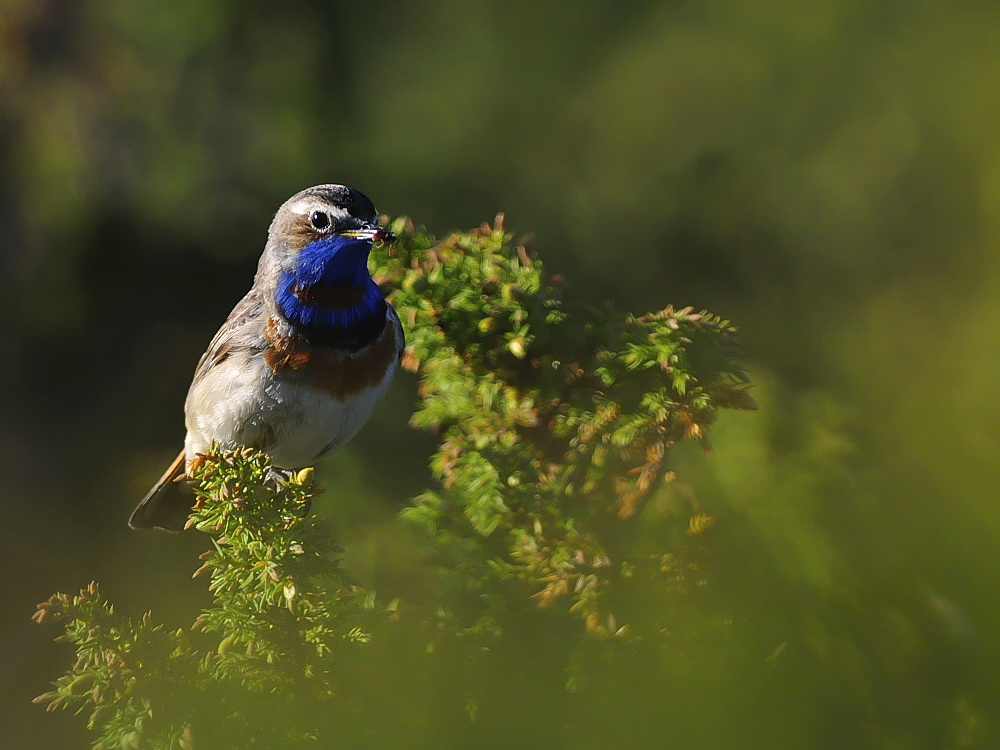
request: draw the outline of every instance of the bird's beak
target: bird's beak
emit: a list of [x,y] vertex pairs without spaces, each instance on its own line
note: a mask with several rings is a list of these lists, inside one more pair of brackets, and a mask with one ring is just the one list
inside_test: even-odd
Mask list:
[[357,229],[348,230],[338,233],[342,236],[355,239],[367,240],[373,242],[381,241],[389,243],[395,241],[396,238],[394,234],[386,228],[377,226],[367,226]]

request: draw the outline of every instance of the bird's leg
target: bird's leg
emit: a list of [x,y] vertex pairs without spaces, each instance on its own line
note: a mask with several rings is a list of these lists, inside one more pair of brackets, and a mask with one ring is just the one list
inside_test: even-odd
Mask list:
[[279,488],[281,484],[287,482],[293,474],[293,470],[277,468],[279,467],[269,466],[266,481],[274,484],[275,488]]
[[[287,483],[295,472],[294,470],[281,468],[270,466],[268,470],[265,482],[273,485],[276,491],[280,490],[283,485]],[[303,514],[303,517],[309,514],[312,503],[311,499],[306,502]]]

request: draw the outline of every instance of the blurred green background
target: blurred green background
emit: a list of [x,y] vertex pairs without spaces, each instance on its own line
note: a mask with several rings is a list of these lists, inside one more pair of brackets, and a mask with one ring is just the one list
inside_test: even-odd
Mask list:
[[[609,298],[638,314],[670,303],[709,308],[740,325],[761,411],[721,419],[710,458],[685,449],[674,459],[680,481],[654,500],[652,512],[672,513],[678,497],[719,517],[710,597],[677,616],[713,637],[644,671],[635,689],[633,736],[602,736],[602,727],[624,725],[616,708],[592,707],[577,746],[831,748],[1000,747],[1000,511],[1000,139],[1000,5],[990,1],[792,0],[486,2],[461,0],[395,3],[75,0],[1,0],[0,7],[0,318],[7,322],[0,359],[0,451],[5,521],[0,529],[5,657],[0,662],[4,748],[84,747],[82,721],[28,705],[72,659],[28,618],[36,602],[96,579],[122,608],[186,626],[205,598],[202,582],[187,580],[205,539],[128,532],[126,514],[181,444],[183,399],[195,362],[212,333],[248,286],[274,209],[294,191],[321,182],[351,183],[389,214],[407,214],[437,233],[476,225],[503,210],[513,230],[533,233],[536,252],[584,297]],[[337,517],[351,569],[381,590],[405,589],[413,542],[393,517],[430,480],[423,465],[434,440],[406,427],[416,383],[404,375],[363,435],[323,467],[326,511]],[[674,734],[644,734],[643,716],[676,716]]]

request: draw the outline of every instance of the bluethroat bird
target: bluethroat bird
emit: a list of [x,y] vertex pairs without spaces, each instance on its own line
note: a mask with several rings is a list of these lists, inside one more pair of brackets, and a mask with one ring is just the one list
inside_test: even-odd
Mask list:
[[366,263],[374,241],[393,239],[391,233],[378,226],[374,204],[361,192],[342,185],[319,185],[295,194],[279,208],[269,228],[268,238],[251,289],[228,316],[199,361],[185,403],[186,440],[182,451],[132,512],[130,527],[182,530],[195,499],[181,484],[189,463],[215,443],[225,450],[245,446],[268,453],[275,468],[290,470],[308,466],[347,443],[367,421],[395,374],[405,341],[399,319],[369,274]]

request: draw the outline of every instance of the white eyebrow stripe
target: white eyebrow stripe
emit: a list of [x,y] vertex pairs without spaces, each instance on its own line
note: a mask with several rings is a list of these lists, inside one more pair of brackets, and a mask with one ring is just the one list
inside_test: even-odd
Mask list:
[[341,208],[331,206],[325,201],[317,199],[313,197],[305,197],[288,206],[288,211],[298,215],[308,215],[314,210],[320,210],[330,214],[331,216],[339,218],[346,218],[349,216],[348,212]]

